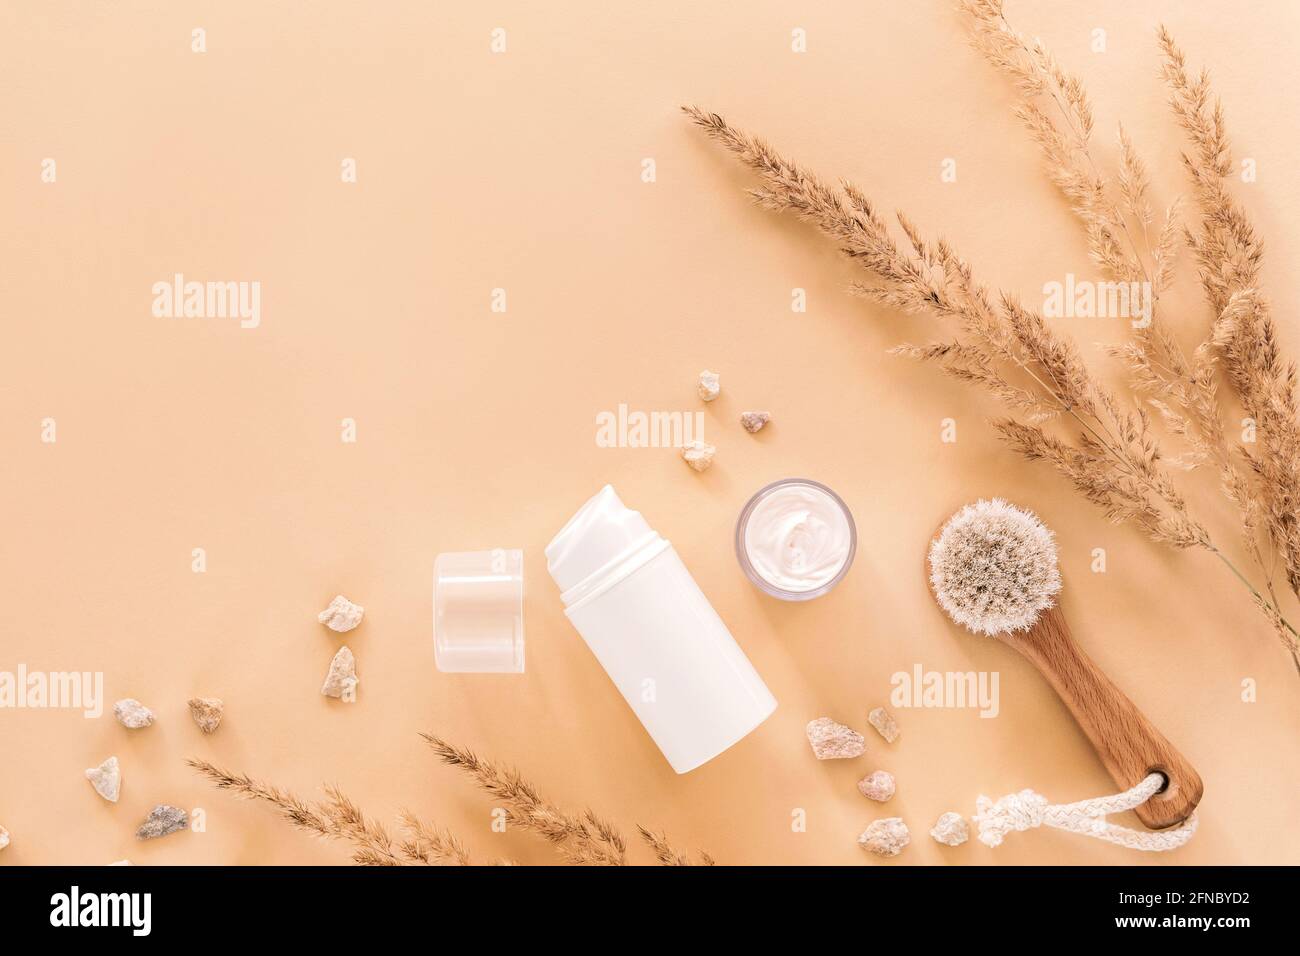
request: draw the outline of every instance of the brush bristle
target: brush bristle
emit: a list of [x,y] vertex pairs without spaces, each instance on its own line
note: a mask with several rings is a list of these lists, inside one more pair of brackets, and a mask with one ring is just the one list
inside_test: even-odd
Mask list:
[[1026,630],[1034,624],[1040,613],[1053,605],[1053,596],[1062,589],[1053,534],[1032,512],[1015,507],[1000,499],[982,500],[963,508],[949,520],[929,550],[930,581],[938,602],[953,620],[973,632],[991,636],[1010,631]]

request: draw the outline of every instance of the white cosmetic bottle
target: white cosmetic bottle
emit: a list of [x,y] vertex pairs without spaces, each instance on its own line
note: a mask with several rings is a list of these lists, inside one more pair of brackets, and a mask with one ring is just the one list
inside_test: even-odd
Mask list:
[[670,544],[650,527],[640,513],[627,508],[608,484],[570,519],[545,549],[549,571],[559,588],[568,616],[676,772],[685,773],[712,759],[752,731],[775,710],[778,704]]

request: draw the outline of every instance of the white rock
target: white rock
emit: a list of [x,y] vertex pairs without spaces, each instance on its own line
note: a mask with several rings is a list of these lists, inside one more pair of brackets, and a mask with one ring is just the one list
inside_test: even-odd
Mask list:
[[132,866],[133,864],[127,859],[123,859],[107,865],[110,866]]
[[742,413],[740,420],[743,427],[750,433],[758,433],[771,419],[771,414],[766,411],[747,411]]
[[884,707],[877,707],[868,713],[868,721],[889,744],[896,741],[900,735],[896,722],[892,715]]
[[896,791],[896,784],[894,776],[889,772],[881,770],[876,771],[859,781],[858,788],[861,793],[868,798],[880,802],[886,802],[894,796]]
[[969,839],[969,827],[967,821],[960,814],[953,812],[946,812],[939,817],[935,825],[929,832],[933,839],[942,844],[955,847],[964,843]]
[[364,614],[364,607],[352,603],[344,595],[337,595],[331,602],[327,608],[318,614],[318,621],[334,631],[341,633],[348,632],[358,626]]
[[720,392],[720,375],[706,369],[701,372],[697,389],[699,395],[705,402],[710,402],[717,398]]
[[865,740],[863,736],[845,725],[836,722],[827,717],[812,720],[806,727],[806,733],[814,753],[818,760],[853,758],[861,755],[865,749]]
[[355,657],[346,645],[340,648],[333,658],[326,678],[321,690],[322,695],[343,699],[350,702],[355,700],[355,687],[359,681],[355,672]]
[[693,470],[700,472],[708,470],[716,453],[716,446],[700,440],[693,440],[683,445],[682,457]]
[[10,844],[10,833],[2,826],[0,826],[0,850],[2,850]]
[[99,795],[109,802],[116,803],[119,799],[121,780],[120,768],[117,756],[110,756],[97,767],[87,769],[84,774]]
[[873,821],[859,837],[858,842],[864,849],[882,856],[889,857],[897,856],[910,841],[909,831],[902,819],[897,816]]
[[224,705],[222,699],[197,697],[189,700],[188,705],[193,720],[205,734],[211,734],[218,728],[223,716]]
[[148,727],[154,723],[155,717],[152,711],[136,699],[127,698],[118,701],[114,704],[113,711],[116,718],[123,726],[134,729]]

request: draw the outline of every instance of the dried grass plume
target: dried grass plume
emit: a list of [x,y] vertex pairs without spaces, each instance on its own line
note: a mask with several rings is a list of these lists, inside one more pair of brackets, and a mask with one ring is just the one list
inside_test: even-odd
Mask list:
[[[374,866],[438,865],[472,865],[469,851],[453,833],[425,822],[408,810],[401,811],[402,837],[396,838],[333,785],[325,787],[326,800],[307,801],[290,792],[200,759],[188,759],[186,763],[219,788],[269,805],[294,827],[320,837],[352,844],[354,864]],[[495,764],[429,733],[421,735],[443,762],[467,772],[482,789],[505,804],[510,820],[523,829],[539,834],[557,849],[565,863],[580,865],[626,865],[626,841],[617,828],[590,810],[578,815],[566,813],[542,798],[537,789],[515,770]],[[675,849],[663,834],[638,826],[638,832],[660,865],[695,865],[687,854]],[[715,865],[712,857],[700,851],[700,865]],[[493,865],[515,865],[513,860],[497,859]]]
[[[441,761],[466,773],[488,794],[504,803],[511,821],[542,836],[554,845],[566,862],[573,864],[618,866],[627,865],[626,842],[620,831],[612,824],[588,809],[579,814],[571,814],[546,801],[534,786],[527,782],[517,770],[483,759],[470,750],[453,745],[433,734],[421,733],[423,737]],[[661,833],[638,826],[639,834],[661,865],[693,865],[688,855],[674,848]],[[703,865],[714,865],[713,858],[701,851],[700,860]]]
[[449,832],[432,827],[408,812],[403,814],[403,824],[407,837],[396,841],[381,824],[369,818],[338,787],[326,786],[327,799],[320,801],[307,801],[290,792],[242,774],[223,769],[205,760],[191,758],[186,763],[219,788],[269,805],[296,828],[323,838],[350,843],[353,848],[352,859],[357,865],[378,866],[430,865],[470,865],[470,857],[463,845]]
[[[1160,218],[1153,212],[1154,185],[1131,135],[1117,126],[1118,169],[1108,177],[1093,152],[1094,110],[1083,86],[1042,44],[1015,31],[999,0],[958,0],[976,48],[1020,93],[1014,111],[1043,155],[1045,171],[1079,221],[1095,266],[1113,281],[1150,283],[1150,322],[1109,352],[1127,366],[1130,388],[1120,395],[1100,382],[1074,344],[1012,293],[988,288],[944,238],[930,238],[902,211],[889,223],[863,191],[847,180],[832,184],[710,111],[683,106],[689,118],[758,175],[750,198],[765,208],[787,212],[815,226],[870,277],[851,291],[885,306],[941,319],[951,331],[937,341],[903,344],[892,350],[988,392],[1009,412],[992,425],[1022,458],[1047,463],[1113,522],[1132,525],[1154,541],[1179,549],[1198,549],[1216,558],[1246,590],[1300,670],[1300,633],[1288,619],[1274,579],[1280,575],[1295,599],[1300,597],[1300,420],[1297,415],[1297,368],[1280,356],[1270,306],[1258,287],[1262,242],[1226,185],[1234,170],[1222,107],[1212,95],[1207,74],[1189,75],[1183,53],[1163,27],[1158,36],[1171,106],[1190,143],[1182,162],[1191,179],[1199,226],[1183,226],[1183,205],[1174,197]],[[1167,322],[1160,298],[1172,281],[1178,249],[1189,247],[1212,315],[1199,344],[1188,355]],[[1188,505],[1180,474],[1209,468],[1237,514],[1241,548],[1228,547]],[[1230,440],[1223,421],[1234,412],[1223,404],[1219,380],[1224,379],[1259,432],[1259,442]]]

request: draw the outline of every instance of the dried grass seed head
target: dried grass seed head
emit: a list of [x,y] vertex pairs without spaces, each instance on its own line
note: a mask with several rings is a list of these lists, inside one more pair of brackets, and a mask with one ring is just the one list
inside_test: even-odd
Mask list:
[[1053,597],[1062,589],[1053,534],[1033,513],[1016,507],[1000,499],[982,500],[961,509],[947,522],[929,550],[930,580],[937,601],[953,620],[973,632],[993,636],[1004,632],[1026,630],[1034,624],[1041,612],[1053,606]]

